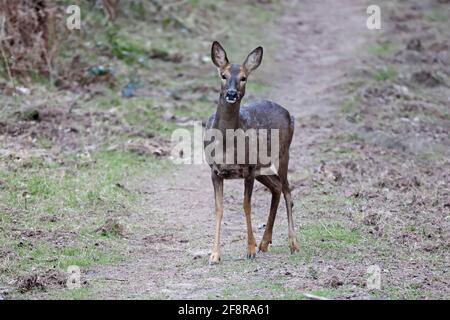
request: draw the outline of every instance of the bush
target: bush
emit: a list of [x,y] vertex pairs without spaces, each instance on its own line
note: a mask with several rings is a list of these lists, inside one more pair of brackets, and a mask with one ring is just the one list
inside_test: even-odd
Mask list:
[[2,56],[0,60],[4,68],[9,71],[11,75],[39,74],[47,76],[51,76],[53,62],[58,52],[60,43],[65,29],[63,25],[62,12],[56,6],[50,6],[46,0],[24,0],[18,1],[0,0],[0,47]]

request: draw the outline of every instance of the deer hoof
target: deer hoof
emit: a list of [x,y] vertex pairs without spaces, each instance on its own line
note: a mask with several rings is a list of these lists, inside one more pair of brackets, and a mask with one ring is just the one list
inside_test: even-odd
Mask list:
[[247,248],[247,259],[248,259],[252,260],[256,258],[256,246],[254,243],[253,245],[249,245]]
[[220,254],[217,252],[213,252],[210,257],[209,261],[209,265],[215,265],[219,263],[220,261]]
[[289,238],[289,246],[291,254],[293,254],[298,251],[299,251],[299,247],[297,241],[295,237],[291,238]]
[[247,254],[247,259],[250,260],[254,260],[256,257],[256,253],[252,254]]
[[268,250],[269,245],[271,242],[272,241],[268,241],[262,240],[259,246],[259,252],[267,252]]

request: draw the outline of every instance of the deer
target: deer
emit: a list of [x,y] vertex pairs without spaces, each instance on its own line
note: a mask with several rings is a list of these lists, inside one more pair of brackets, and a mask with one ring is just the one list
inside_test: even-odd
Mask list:
[[[247,103],[241,106],[241,101],[245,94],[246,83],[250,74],[261,65],[263,54],[263,49],[260,45],[249,54],[242,65],[229,63],[226,52],[219,42],[214,41],[211,48],[211,60],[217,68],[221,83],[220,93],[216,111],[206,122],[205,130],[214,129],[224,133],[228,130],[266,129],[270,130],[277,129],[279,137],[278,159],[277,168],[272,174],[261,174],[261,165],[247,162],[239,164],[218,163],[214,160],[209,159],[208,163],[211,169],[211,177],[214,190],[215,212],[215,234],[213,247],[209,260],[209,264],[217,264],[220,260],[220,243],[221,223],[223,215],[223,187],[225,179],[244,179],[244,193],[243,208],[245,215],[247,231],[247,245],[246,258],[253,260],[256,256],[256,242],[253,232],[251,217],[251,200],[255,180],[269,189],[272,195],[269,213],[262,240],[259,245],[259,252],[267,252],[269,246],[272,242],[272,232],[281,196],[283,194],[286,206],[288,225],[288,245],[292,254],[299,250],[298,244],[295,233],[292,213],[293,205],[288,179],[289,151],[294,131],[294,119],[286,109],[274,102],[266,100]],[[209,141],[205,138],[204,143],[205,151]]]

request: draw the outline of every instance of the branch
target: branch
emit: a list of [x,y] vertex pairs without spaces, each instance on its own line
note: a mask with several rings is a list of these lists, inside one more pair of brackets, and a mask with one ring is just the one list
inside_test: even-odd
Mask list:
[[15,93],[16,89],[14,78],[12,76],[8,60],[6,56],[6,54],[2,44],[5,39],[6,39],[5,32],[5,24],[6,18],[3,14],[1,17],[1,21],[0,26],[1,24],[0,31],[0,49],[7,73],[14,90]]

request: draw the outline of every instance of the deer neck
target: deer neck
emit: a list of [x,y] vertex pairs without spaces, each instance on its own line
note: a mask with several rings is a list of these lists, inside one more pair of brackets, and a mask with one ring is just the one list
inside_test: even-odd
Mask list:
[[232,104],[226,102],[225,98],[221,96],[219,99],[219,101],[215,117],[214,128],[224,131],[227,129],[238,129],[240,126],[240,100]]

